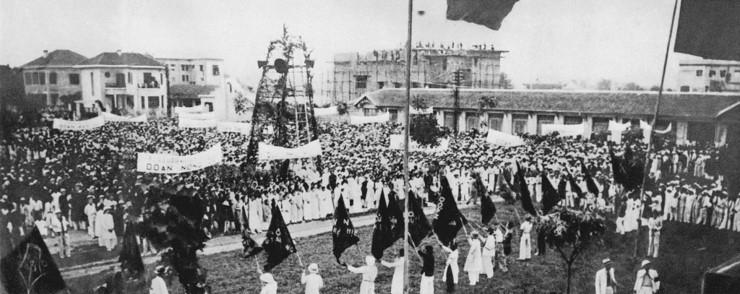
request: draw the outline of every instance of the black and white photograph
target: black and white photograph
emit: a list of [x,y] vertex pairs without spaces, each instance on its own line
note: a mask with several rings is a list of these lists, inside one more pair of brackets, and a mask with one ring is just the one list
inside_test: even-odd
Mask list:
[[474,293],[497,294],[740,294],[740,0],[0,0],[0,294],[232,294],[412,294]]

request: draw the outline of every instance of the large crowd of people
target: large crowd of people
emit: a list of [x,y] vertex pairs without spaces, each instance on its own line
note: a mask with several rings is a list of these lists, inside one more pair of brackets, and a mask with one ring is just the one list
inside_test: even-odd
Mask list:
[[[35,226],[48,238],[59,238],[60,256],[70,256],[66,231],[77,230],[85,232],[107,250],[114,250],[127,225],[140,222],[147,216],[146,203],[149,194],[164,190],[188,191],[206,200],[205,229],[211,235],[265,230],[270,220],[271,203],[278,204],[287,223],[296,223],[323,219],[332,214],[339,196],[344,198],[350,213],[364,213],[375,209],[382,194],[403,197],[402,151],[388,148],[390,135],[401,132],[401,125],[396,123],[353,125],[341,122],[323,122],[319,126],[322,149],[321,170],[316,169],[315,159],[293,160],[288,179],[269,172],[253,177],[241,176],[238,165],[245,160],[248,136],[236,133],[220,133],[213,129],[179,129],[175,119],[158,119],[142,123],[115,122],[87,131],[57,131],[46,124],[18,127],[0,145],[0,191],[2,214],[3,241],[20,238],[28,228]],[[553,184],[572,174],[579,189],[566,182],[564,206],[608,211],[616,214],[618,233],[634,231],[641,225],[650,228],[650,255],[658,258],[659,234],[663,221],[674,221],[704,225],[726,230],[740,231],[740,198],[729,194],[720,169],[719,150],[710,146],[660,146],[650,155],[648,179],[652,184],[642,199],[639,193],[624,194],[613,180],[609,149],[619,154],[629,147],[637,151],[645,147],[639,142],[621,144],[551,136],[527,136],[525,145],[514,147],[494,146],[486,142],[484,133],[473,131],[452,135],[448,148],[410,153],[410,189],[431,206],[440,188],[440,175],[447,176],[458,203],[477,202],[480,197],[498,193],[502,181],[509,180],[518,168],[522,168],[534,201],[540,201],[543,194],[540,174],[544,172]],[[224,161],[222,165],[182,174],[148,174],[136,172],[136,154],[140,152],[186,155],[203,151],[218,143],[223,147]],[[494,263],[506,270],[507,260],[496,253],[510,251],[514,223],[494,227],[483,237],[471,236],[471,241],[489,261],[481,265],[465,265],[472,285],[477,281],[476,272],[493,276],[491,256],[500,256]],[[537,224],[526,220],[519,225],[521,240],[520,260],[530,259]],[[448,260],[457,280],[457,246],[444,248],[452,260]],[[594,177],[600,193],[589,193],[583,170]],[[277,162],[260,162],[259,169],[271,171]],[[145,239],[141,238],[142,252],[152,253]],[[478,176],[487,190],[482,192],[474,182]],[[585,192],[585,198],[578,197],[576,190]],[[498,245],[487,244],[489,238]]]

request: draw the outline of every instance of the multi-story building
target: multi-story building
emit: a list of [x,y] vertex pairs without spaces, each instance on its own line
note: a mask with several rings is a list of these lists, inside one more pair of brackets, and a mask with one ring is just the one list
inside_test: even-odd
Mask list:
[[681,92],[740,92],[740,61],[706,60],[686,60],[679,63],[680,68],[679,75],[679,88]]
[[169,75],[170,91],[170,105],[179,107],[184,106],[189,107],[197,105],[203,105],[210,111],[215,112],[216,116],[223,119],[233,119],[235,114],[234,100],[232,96],[236,95],[234,89],[235,85],[229,82],[227,77],[222,72],[224,59],[212,58],[156,58],[167,67]]
[[87,107],[92,107],[94,112],[101,104],[110,111],[115,110],[124,114],[146,114],[160,116],[167,115],[167,81],[165,67],[150,56],[138,53],[123,52],[119,51],[115,52],[104,52],[92,58],[83,61],[74,66],[79,73],[82,90],[82,103]]
[[[493,46],[477,45],[470,49],[463,49],[461,44],[445,48],[419,44],[412,50],[411,81],[413,88],[445,88],[450,87],[456,83],[456,75],[460,77],[459,85],[468,88],[499,88],[500,76],[500,63],[502,55],[505,51],[495,50]],[[387,88],[399,88],[405,86],[405,65],[406,61],[405,50],[401,49],[394,50],[376,50],[365,54],[355,53],[348,53],[336,54],[333,61],[333,71],[327,75],[327,83],[324,87],[324,96],[329,96],[335,101],[348,101],[356,98],[366,92]]]
[[63,104],[61,100],[79,100],[81,93],[80,77],[79,72],[74,66],[88,58],[70,50],[62,49],[51,51],[44,50],[43,55],[23,65],[22,68],[24,80],[26,99],[30,99],[37,100],[40,104],[48,106],[59,106]]

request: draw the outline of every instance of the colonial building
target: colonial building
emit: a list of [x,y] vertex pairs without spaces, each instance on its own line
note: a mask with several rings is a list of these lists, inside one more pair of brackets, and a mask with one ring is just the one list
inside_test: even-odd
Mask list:
[[217,117],[232,120],[240,120],[235,111],[234,101],[236,96],[243,92],[235,81],[222,74],[224,59],[212,58],[156,58],[168,68],[170,88],[170,106],[180,107],[184,106],[189,107],[197,105],[204,105],[210,112],[215,112]]
[[81,88],[79,71],[73,67],[88,58],[70,50],[62,49],[51,51],[44,50],[43,55],[25,64],[21,67],[23,72],[26,98],[36,100],[39,104],[52,107],[64,105],[63,101],[74,101],[81,98]]
[[[507,51],[495,50],[493,46],[477,45],[470,49],[463,49],[461,44],[455,44],[449,47],[439,47],[432,45],[423,45],[419,44],[412,51],[411,78],[412,88],[447,88],[455,84],[457,75],[461,86],[469,88],[499,88],[500,76],[500,63],[502,54]],[[327,76],[327,83],[324,87],[326,96],[331,97],[335,101],[348,101],[366,92],[387,88],[401,88],[405,83],[405,73],[406,53],[402,48],[393,50],[377,50],[363,54],[357,53],[335,54],[333,62],[333,72]]]
[[[457,125],[458,130],[470,130],[476,128],[488,128],[512,134],[524,133],[541,134],[541,125],[546,124],[585,124],[583,136],[606,131],[610,120],[622,122],[640,120],[651,121],[658,93],[650,92],[563,91],[460,89],[457,112],[452,89],[412,89],[412,99],[421,101],[433,110],[439,124],[452,129]],[[664,93],[657,123],[657,129],[664,129],[671,124],[671,133],[680,145],[691,141],[724,144],[730,140],[740,141],[740,95],[723,93]],[[406,98],[405,89],[383,89],[365,94],[352,103],[356,115],[372,116],[380,112],[389,112],[392,120],[400,120],[405,114]]]
[[679,87],[681,92],[740,92],[740,61],[706,60],[686,60],[679,63],[680,67],[679,76]]
[[105,52],[81,62],[73,67],[79,72],[82,89],[82,104],[88,107],[92,106],[94,112],[100,106],[126,114],[147,114],[155,116],[163,116],[167,114],[167,83],[165,67],[150,56],[138,53],[123,52],[119,51],[115,52]]

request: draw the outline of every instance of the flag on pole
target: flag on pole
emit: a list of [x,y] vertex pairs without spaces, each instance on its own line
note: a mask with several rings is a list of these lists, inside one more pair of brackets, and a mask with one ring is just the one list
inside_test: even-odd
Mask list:
[[388,198],[387,211],[389,215],[392,227],[391,228],[394,235],[394,241],[403,238],[405,230],[404,225],[404,221],[403,212],[400,207],[395,191],[391,190],[389,193]]
[[626,186],[627,184],[627,177],[626,172],[624,169],[621,158],[616,156],[611,148],[609,148],[609,152],[612,171],[614,182]]
[[505,203],[514,203],[515,201],[510,185],[505,179],[503,173],[500,173],[497,177],[497,185],[500,196],[507,202]]
[[384,250],[391,246],[398,238],[396,236],[394,232],[394,226],[391,219],[392,217],[385,199],[384,192],[381,192],[380,199],[376,215],[376,219],[372,237],[371,250],[372,255],[377,259],[382,258]]
[[25,293],[48,294],[56,293],[66,288],[65,283],[38,229],[35,226],[28,235],[6,256],[0,257],[0,270],[2,275],[1,279],[5,284],[4,286],[8,293]]
[[546,214],[554,207],[560,202],[561,198],[544,172],[542,174],[541,172],[542,192],[543,193],[542,197],[543,213]]
[[267,263],[264,267],[264,271],[268,271],[276,266],[289,256],[290,254],[298,252],[297,251],[295,244],[291,237],[280,210],[273,202],[272,209],[272,218],[266,234],[266,238],[263,242],[262,247],[267,254]]
[[136,224],[129,222],[127,225],[124,233],[121,251],[119,255],[119,262],[121,262],[121,268],[126,270],[136,276],[144,272],[144,266],[137,239],[135,228]]
[[581,163],[581,170],[584,176],[585,182],[586,180],[587,190],[591,193],[593,193],[597,198],[599,194],[599,189],[594,180],[587,169],[585,164],[582,160]]
[[529,189],[527,185],[526,180],[524,177],[524,173],[518,162],[517,164],[518,170],[515,176],[519,184],[519,188],[520,192],[522,208],[527,212],[536,217],[537,213],[535,209],[531,198]]
[[561,200],[564,199],[566,199],[566,191],[567,183],[564,177],[561,174],[557,189],[558,196],[559,196]]
[[439,240],[443,245],[448,246],[452,240],[454,240],[459,231],[467,222],[466,218],[462,215],[457,206],[448,181],[446,177],[442,176],[441,179],[441,195],[438,202],[435,216],[432,222],[433,231],[437,236]]
[[430,235],[432,231],[431,225],[425,215],[421,204],[421,200],[419,197],[415,196],[413,192],[409,192],[409,231],[410,236],[409,243],[415,247],[418,247],[423,239]]
[[707,59],[732,60],[740,60],[740,1],[734,0],[682,0],[675,42],[674,51],[698,56]]
[[484,193],[481,197],[481,215],[482,223],[486,226],[495,215],[497,211],[497,209],[495,205],[491,199],[488,195]]
[[355,233],[355,229],[349,216],[347,210],[343,197],[340,196],[337,206],[334,213],[335,219],[335,223],[332,230],[333,248],[333,252],[336,259],[339,264],[343,264],[339,260],[342,253],[348,248],[358,243],[360,238]]
[[493,30],[498,30],[501,26],[502,20],[512,11],[514,4],[519,0],[447,0],[447,5],[446,18],[449,20],[461,20],[485,26]]

